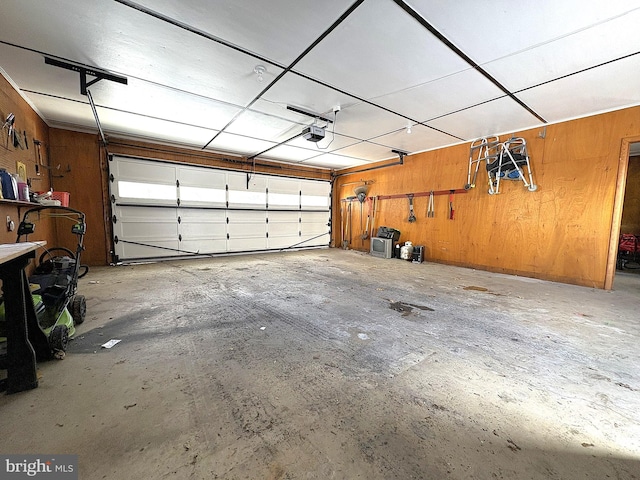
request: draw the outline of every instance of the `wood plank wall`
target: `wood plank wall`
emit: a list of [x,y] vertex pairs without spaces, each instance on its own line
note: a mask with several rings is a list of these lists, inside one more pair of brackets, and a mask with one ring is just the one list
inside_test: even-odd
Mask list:
[[[61,166],[53,180],[55,190],[70,192],[70,206],[84,212],[87,216],[87,235],[85,239],[86,250],[83,256],[83,263],[91,265],[107,265],[111,259],[111,212],[108,195],[108,187],[107,158],[108,154],[118,154],[224,168],[250,172],[254,168],[253,163],[237,156],[216,154],[196,149],[189,149],[124,139],[111,138],[106,149],[101,146],[97,134],[90,134],[50,128],[52,164]],[[255,172],[330,180],[330,170],[288,166],[280,163],[256,160]]]
[[[426,247],[425,258],[430,261],[600,288],[604,286],[619,157],[622,139],[640,134],[640,108],[636,107],[516,133],[527,140],[537,191],[529,192],[521,182],[502,181],[499,195],[487,195],[487,172],[482,165],[476,188],[454,197],[455,220],[447,220],[448,196],[435,197],[435,218],[426,218],[428,197],[414,198],[417,223],[408,223],[408,198],[379,201],[374,224],[396,228],[402,232],[401,240]],[[467,177],[470,143],[404,157],[404,165],[348,174],[356,169],[340,171],[335,184],[333,245],[340,246],[340,200],[352,196],[355,185],[341,185],[361,181],[372,181],[367,195],[372,196],[464,188]],[[360,205],[355,201],[352,212],[354,235],[360,227]],[[355,235],[352,248],[368,251],[370,242]]]
[[[4,168],[10,173],[17,173],[17,161],[26,164],[28,178],[33,190],[48,190],[50,185],[48,170],[41,168],[40,175],[36,175],[37,152],[33,142],[34,138],[42,142],[41,151],[43,164],[47,165],[48,128],[45,123],[4,77],[0,74],[0,126],[4,124],[7,117],[11,112],[16,116],[14,125],[23,138],[26,131],[27,141],[24,149],[15,146],[9,141],[7,128],[2,130],[0,138],[0,168]],[[0,243],[12,243],[16,241],[16,231],[9,232],[6,227],[6,217],[10,216],[17,228],[19,217],[25,210],[25,206],[6,201],[0,200]],[[30,236],[29,240],[46,240],[52,242],[55,236],[53,225],[39,225],[34,235]]]

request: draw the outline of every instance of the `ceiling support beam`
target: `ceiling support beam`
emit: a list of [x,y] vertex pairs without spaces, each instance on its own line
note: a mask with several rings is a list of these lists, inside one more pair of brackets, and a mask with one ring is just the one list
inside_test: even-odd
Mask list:
[[[45,57],[45,64],[54,66],[77,72],[80,74],[80,90],[81,94],[87,96],[87,88],[101,80],[107,80],[126,85],[128,84],[128,78],[116,75],[110,73],[65,62],[46,56]],[[87,82],[87,76],[96,77]]]
[[543,123],[548,123],[544,118],[521,100],[512,92],[503,85],[494,77],[473,60],[441,33],[415,10],[402,0],[393,0],[396,4],[412,17],[439,40],[468,64],[490,81],[504,93],[513,100],[535,117]]

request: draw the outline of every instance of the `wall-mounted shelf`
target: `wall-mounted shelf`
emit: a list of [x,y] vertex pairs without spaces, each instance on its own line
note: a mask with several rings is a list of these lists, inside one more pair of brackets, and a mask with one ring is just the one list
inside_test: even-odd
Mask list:
[[[22,206],[31,205],[34,203],[32,202],[6,199],[2,198],[1,200],[0,198],[0,204],[2,204],[15,205],[19,207]],[[33,204],[36,205],[38,204]]]

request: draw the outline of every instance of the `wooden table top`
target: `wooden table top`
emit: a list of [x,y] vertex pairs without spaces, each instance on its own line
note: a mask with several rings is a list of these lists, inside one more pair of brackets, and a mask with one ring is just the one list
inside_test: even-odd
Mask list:
[[34,242],[26,242],[6,244],[0,244],[0,264],[3,264],[19,257],[29,252],[37,249],[46,245],[47,241],[38,241]]

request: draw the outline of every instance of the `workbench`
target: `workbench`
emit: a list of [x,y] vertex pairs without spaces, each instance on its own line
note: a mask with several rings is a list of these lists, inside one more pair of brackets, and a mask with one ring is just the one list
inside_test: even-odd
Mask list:
[[7,342],[6,366],[7,377],[4,383],[8,394],[36,388],[38,384],[36,369],[36,360],[49,356],[49,348],[47,339],[40,329],[38,323],[30,291],[25,269],[31,259],[35,257],[35,251],[46,244],[46,241],[0,244],[0,279],[2,283],[5,311],[5,326]]

